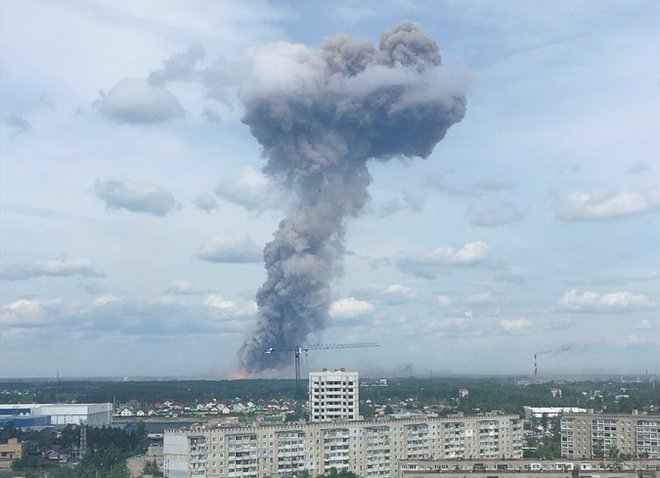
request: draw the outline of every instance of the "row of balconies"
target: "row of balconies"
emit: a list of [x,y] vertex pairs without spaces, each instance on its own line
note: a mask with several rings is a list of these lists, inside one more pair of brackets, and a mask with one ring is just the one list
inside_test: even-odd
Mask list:
[[299,455],[288,457],[283,457],[278,455],[278,463],[289,464],[301,462],[304,463],[305,455]]
[[277,448],[280,449],[290,449],[298,447],[303,447],[304,449],[305,443],[304,441],[291,441],[289,442],[277,442]]
[[306,464],[302,463],[298,463],[300,464],[286,464],[278,465],[278,470],[279,472],[286,471],[291,471],[295,470],[304,469]]
[[357,394],[358,392],[357,388],[353,388],[321,387],[311,389],[309,394],[313,395],[321,393],[330,393],[353,394]]
[[256,450],[257,446],[257,442],[255,441],[253,442],[241,444],[228,444],[227,447],[228,450]]
[[380,457],[382,458],[374,459],[367,459],[367,464],[370,466],[375,466],[379,467],[383,466],[387,466],[389,465],[391,461],[390,461],[389,457]]
[[305,449],[301,449],[299,450],[287,452],[277,452],[276,455],[279,458],[285,458],[303,456],[305,455]]
[[344,450],[348,451],[350,447],[346,446],[332,446],[330,447],[324,447],[324,452],[336,451],[340,451]]
[[242,458],[240,459],[229,459],[227,460],[228,464],[241,465],[256,465],[258,459],[254,458]]
[[227,436],[227,440],[228,442],[241,441],[256,441],[257,439],[257,435],[255,434],[252,434],[248,435],[229,435]]
[[348,441],[350,437],[347,434],[346,436],[332,437],[325,437],[323,438],[323,442],[324,444],[343,443],[348,443]]
[[391,449],[389,443],[385,443],[381,444],[368,444],[366,448],[367,452],[375,452],[383,450],[387,450]]

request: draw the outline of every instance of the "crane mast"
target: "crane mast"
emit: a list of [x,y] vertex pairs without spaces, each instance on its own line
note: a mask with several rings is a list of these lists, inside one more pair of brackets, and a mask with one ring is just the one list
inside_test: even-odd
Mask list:
[[295,390],[295,400],[299,401],[301,398],[300,357],[302,352],[306,353],[310,350],[328,350],[341,349],[358,348],[377,347],[380,345],[375,342],[364,342],[360,343],[347,343],[307,344],[299,345],[289,348],[268,347],[264,349],[264,354],[270,354],[278,352],[294,352],[294,368]]

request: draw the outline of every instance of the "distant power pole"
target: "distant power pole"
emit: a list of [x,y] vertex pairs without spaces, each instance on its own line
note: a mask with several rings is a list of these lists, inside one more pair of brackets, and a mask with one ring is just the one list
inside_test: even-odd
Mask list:
[[81,461],[86,453],[87,447],[87,428],[81,419],[79,427],[80,427],[79,457],[79,461]]

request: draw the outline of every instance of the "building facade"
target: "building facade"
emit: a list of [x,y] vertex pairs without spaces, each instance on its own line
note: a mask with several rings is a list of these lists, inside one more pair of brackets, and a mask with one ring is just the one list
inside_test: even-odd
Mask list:
[[86,404],[0,404],[0,427],[9,422],[18,427],[33,427],[56,426],[77,425],[82,424],[95,427],[107,426],[112,424],[112,412],[113,408],[111,403],[90,403]]
[[11,468],[12,462],[23,457],[23,448],[22,444],[15,438],[11,438],[4,444],[0,443],[0,469],[7,469]]
[[204,426],[183,430],[166,430],[164,438],[164,468],[166,478],[204,477],[213,478],[242,478],[291,477],[295,472],[306,470],[313,476],[326,472],[333,468],[351,471],[365,478],[376,477],[397,477],[400,460],[422,459],[479,458],[518,459],[522,457],[521,421],[517,415],[493,415],[432,417],[397,420],[367,421],[308,422],[271,425],[255,424],[248,426]]
[[566,414],[561,417],[561,447],[562,457],[574,459],[587,459],[601,457],[608,457],[619,453],[622,457],[660,459],[660,416],[656,415],[622,414]]
[[344,368],[333,371],[325,370],[321,372],[309,372],[309,420],[315,422],[336,420],[340,419],[357,420],[359,416],[359,389],[358,372],[347,372]]
[[548,460],[528,459],[514,460],[479,460],[404,460],[400,462],[399,473],[400,478],[532,478],[536,477],[551,478],[568,478],[574,469],[578,469],[580,478],[656,478],[657,472],[660,468],[660,460],[645,460],[625,461],[614,464],[612,460],[568,460],[562,459]]
[[569,413],[586,413],[589,411],[585,408],[573,407],[540,407],[524,406],[523,408],[526,420],[541,419],[544,415],[548,418],[554,418],[561,415]]

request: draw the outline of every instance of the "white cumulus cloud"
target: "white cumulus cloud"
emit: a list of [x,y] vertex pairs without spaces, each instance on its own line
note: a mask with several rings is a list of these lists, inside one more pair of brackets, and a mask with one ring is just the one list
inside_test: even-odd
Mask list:
[[248,210],[255,211],[263,211],[275,207],[277,203],[278,194],[272,182],[260,171],[251,167],[246,167],[242,169],[239,178],[222,177],[219,183],[215,190],[216,195],[228,201],[241,206]]
[[570,193],[557,211],[557,216],[560,220],[569,221],[593,221],[610,219],[639,214],[660,208],[660,187],[641,191],[627,191],[615,193],[591,192],[578,190]]
[[651,309],[655,308],[655,301],[647,296],[640,294],[633,294],[627,291],[615,292],[604,294],[591,291],[581,292],[572,289],[564,294],[561,300],[561,306],[565,309],[572,312],[589,312],[620,313],[638,310]]
[[9,265],[0,272],[0,279],[13,281],[20,280],[26,280],[38,277],[59,277],[72,276],[76,275],[86,277],[103,277],[102,273],[96,270],[91,261],[85,258],[70,258],[63,257],[54,259],[39,261],[33,264],[17,265]]
[[107,93],[101,92],[100,98],[93,104],[104,117],[116,122],[133,124],[158,124],[182,116],[184,111],[176,97],[164,87],[150,83],[147,79],[135,78],[125,78],[112,87]]
[[114,295],[110,294],[106,294],[98,297],[93,301],[93,305],[99,306],[103,306],[111,303],[118,302],[122,299]]
[[235,303],[216,294],[210,294],[204,299],[203,304],[219,311],[224,314],[232,316],[237,316],[254,315],[257,311],[257,305],[255,301],[249,301],[245,306],[239,306]]
[[49,313],[59,308],[62,304],[62,299],[43,300],[35,299],[20,299],[3,306],[0,310],[0,324],[5,327],[12,328],[27,328],[39,326],[45,323],[49,320]]
[[479,241],[467,242],[459,249],[449,246],[441,246],[428,253],[409,256],[401,258],[397,261],[397,265],[401,271],[409,273],[425,278],[435,278],[440,268],[452,266],[460,267],[473,266],[485,263],[489,257],[490,248],[485,242]]
[[382,291],[381,298],[385,303],[393,305],[406,303],[410,301],[414,298],[414,294],[410,288],[397,283],[386,286]]
[[489,246],[485,243],[481,241],[466,243],[463,247],[457,250],[452,247],[442,246],[435,249],[429,256],[432,261],[437,263],[455,265],[467,265],[481,262],[486,259],[489,251]]
[[219,233],[210,237],[201,245],[200,250],[194,255],[199,259],[212,262],[225,263],[241,263],[260,262],[262,259],[262,254],[260,249],[254,242],[249,234],[231,234]]
[[174,210],[176,204],[174,195],[168,191],[156,185],[113,179],[106,179],[95,181],[95,191],[98,198],[105,202],[107,209],[124,209],[131,212],[147,214],[163,217]]
[[504,319],[499,322],[501,329],[508,333],[520,333],[530,328],[533,324],[529,319],[525,318],[521,318],[517,319]]
[[198,73],[198,67],[205,56],[205,50],[199,45],[193,45],[185,52],[172,55],[168,59],[164,61],[161,68],[151,72],[148,80],[151,85],[160,85],[172,81],[188,81],[193,79]]
[[330,316],[341,318],[353,317],[368,313],[374,310],[374,305],[367,301],[357,299],[353,297],[348,297],[346,298],[338,299],[331,304],[330,311]]
[[193,203],[197,208],[204,211],[208,213],[218,208],[218,204],[215,198],[212,194],[208,193],[199,193],[196,197]]

